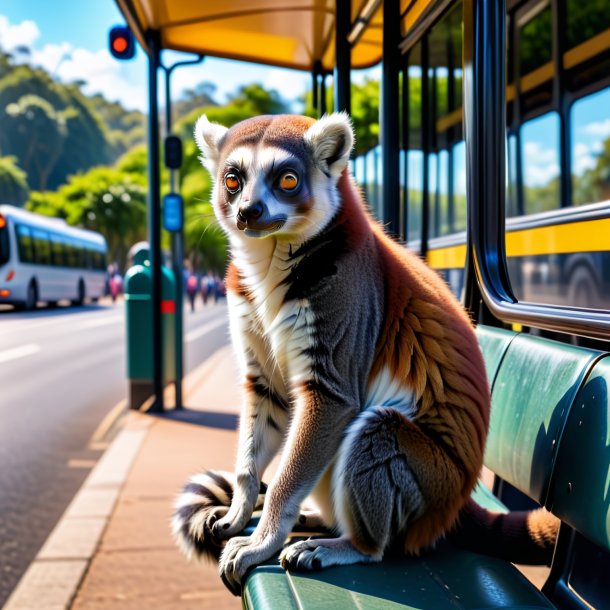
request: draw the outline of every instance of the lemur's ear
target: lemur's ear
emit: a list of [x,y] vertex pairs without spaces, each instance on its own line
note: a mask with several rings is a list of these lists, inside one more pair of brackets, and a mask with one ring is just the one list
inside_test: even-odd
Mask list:
[[219,155],[219,147],[220,141],[228,129],[221,125],[209,122],[206,115],[202,115],[198,120],[195,126],[194,135],[196,143],[202,154],[200,157],[202,164],[206,167],[214,178],[218,169]]
[[304,137],[312,146],[315,163],[320,166],[322,170],[337,178],[338,178],[348,162],[351,150],[354,143],[354,137],[351,122],[347,114],[342,112],[324,116],[308,129]]

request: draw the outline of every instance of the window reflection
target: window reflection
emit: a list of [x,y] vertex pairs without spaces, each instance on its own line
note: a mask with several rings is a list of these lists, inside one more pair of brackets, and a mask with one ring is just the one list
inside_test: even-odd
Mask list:
[[454,231],[462,231],[466,229],[466,158],[466,149],[465,142],[461,141],[453,147],[452,153],[453,155],[454,174],[453,179],[454,203]]
[[571,112],[571,131],[572,149],[571,162],[572,184],[572,200],[575,205],[597,202],[610,199],[610,87],[597,93],[580,99],[573,106]]
[[560,204],[560,186],[559,135],[560,121],[557,113],[552,112],[532,120],[522,125],[520,130],[523,183],[524,210],[526,214],[541,212],[558,208]]

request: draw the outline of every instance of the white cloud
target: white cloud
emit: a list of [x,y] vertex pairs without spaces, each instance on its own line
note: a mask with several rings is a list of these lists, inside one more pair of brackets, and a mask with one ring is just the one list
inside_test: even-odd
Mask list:
[[591,154],[593,147],[590,147],[583,143],[577,143],[574,147],[573,156],[572,171],[577,175],[582,175],[585,171],[594,167],[596,162],[595,157]]
[[604,139],[610,135],[610,119],[606,119],[606,120],[589,123],[582,128],[583,132],[589,135],[595,136],[599,138]]
[[550,148],[544,147],[542,143],[538,141],[529,141],[524,143],[524,181],[527,186],[544,186],[552,179],[559,175],[560,171],[558,163],[558,151],[554,148]]
[[122,64],[113,58],[105,48],[94,52],[81,48],[75,48],[67,42],[59,44],[46,44],[39,50],[34,50],[32,54],[32,63],[42,66],[54,76],[64,82],[84,81],[83,92],[88,95],[101,93],[108,99],[112,101],[119,101],[128,109],[136,109],[146,110],[146,95],[142,87],[133,84],[122,73]]
[[31,47],[40,35],[40,30],[34,21],[26,20],[18,24],[11,24],[5,16],[0,15],[0,48],[9,52],[19,46]]

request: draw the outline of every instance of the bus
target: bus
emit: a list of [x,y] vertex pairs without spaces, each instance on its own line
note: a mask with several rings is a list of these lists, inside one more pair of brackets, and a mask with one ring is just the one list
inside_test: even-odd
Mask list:
[[0,304],[10,304],[28,310],[34,309],[40,300],[52,306],[65,299],[75,305],[82,305],[87,298],[94,302],[104,295],[106,282],[106,260],[107,246],[104,237],[99,233],[69,226],[64,220],[42,216],[8,205],[0,205]]
[[[598,0],[588,2],[535,0],[507,2],[505,217],[506,256],[512,289],[518,301],[596,309],[610,309],[610,3]],[[407,36],[402,44],[401,66],[403,119],[401,124],[399,237],[443,275],[458,296],[463,293],[467,229],[466,168],[463,97],[463,2],[454,2],[415,37]],[[375,215],[382,215],[378,203],[382,183],[379,145],[353,161],[354,170]]]

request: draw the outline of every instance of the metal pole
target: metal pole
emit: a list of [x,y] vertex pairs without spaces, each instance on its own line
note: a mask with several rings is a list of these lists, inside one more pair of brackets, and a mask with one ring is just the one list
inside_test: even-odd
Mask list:
[[400,153],[399,112],[399,52],[398,48],[400,41],[400,0],[384,0],[383,7],[383,52],[380,131],[381,139],[383,176],[382,187],[382,217],[387,228],[391,233],[398,235],[400,231],[399,221],[400,215],[400,187],[399,183],[400,173],[399,157]]
[[336,3],[335,44],[335,72],[334,85],[335,89],[334,102],[335,110],[351,113],[351,94],[350,81],[351,59],[351,48],[348,38],[351,27],[351,0],[341,0]]
[[326,75],[323,70],[320,73],[320,92],[319,115],[322,116],[326,113],[327,109],[326,98]]
[[[176,378],[174,382],[175,390],[175,408],[179,409],[183,408],[182,380],[183,376],[183,275],[182,271],[183,249],[183,230],[171,233],[171,244],[176,293],[175,298],[176,307],[175,314],[175,368]],[[164,68],[165,74],[166,136],[170,135],[172,127],[171,80],[171,73],[175,65],[168,69]],[[177,192],[177,171],[170,168],[170,192]]]
[[479,313],[481,294],[477,280],[486,288],[494,290],[493,299],[506,302],[514,302],[505,257],[504,209],[505,201],[505,141],[506,119],[505,78],[505,43],[506,11],[505,0],[490,2],[486,0],[464,0],[464,132],[466,144],[467,192],[468,214],[466,288],[466,304],[476,318]]
[[318,79],[317,62],[315,62],[312,71],[312,104],[313,110],[318,111],[318,100],[319,94]]
[[161,302],[162,281],[161,268],[161,221],[159,147],[159,117],[157,92],[160,43],[158,31],[148,29],[146,36],[149,52],[148,64],[149,72],[148,159],[149,188],[148,197],[148,212],[150,255],[152,274],[152,292],[151,297],[153,312],[152,338],[153,352],[153,383],[155,399],[150,411],[164,411],[162,354],[163,352]]
[[[175,348],[176,368],[175,391],[175,408],[179,409],[183,408],[183,390],[182,383],[184,371],[184,344],[183,331],[184,325],[183,316],[184,310],[183,299],[184,293],[183,280],[184,234],[183,230],[171,233],[171,243],[176,292],[175,297],[176,308],[175,317]],[[174,69],[180,66],[197,64],[203,62],[204,56],[200,55],[195,59],[178,62],[169,67],[162,66],[165,73],[166,127],[166,135],[170,135],[172,126],[171,79],[171,75]],[[170,192],[177,192],[178,188],[176,170],[170,170]],[[181,227],[184,223],[184,210],[182,211]]]

